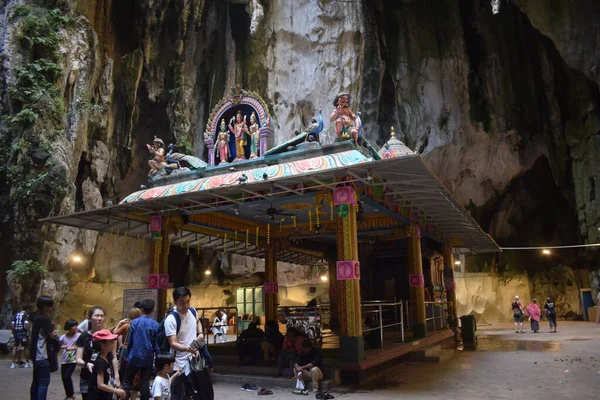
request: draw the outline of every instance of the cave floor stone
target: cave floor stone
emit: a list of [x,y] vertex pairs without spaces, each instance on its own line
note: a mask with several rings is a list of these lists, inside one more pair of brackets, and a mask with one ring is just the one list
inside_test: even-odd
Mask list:
[[[457,351],[454,357],[443,363],[417,363],[409,362],[389,368],[382,376],[361,387],[343,387],[335,389],[332,393],[338,399],[395,399],[399,398],[416,399],[486,399],[490,398],[509,399],[562,399],[566,398],[597,399],[598,383],[600,379],[600,325],[591,323],[559,321],[559,332],[555,334],[548,333],[546,322],[541,322],[542,333],[514,334],[512,323],[479,327],[478,334],[482,345],[480,350]],[[27,399],[32,371],[28,369],[9,370],[10,360],[8,356],[0,356],[0,367],[6,370],[0,377],[0,392],[3,399]],[[219,383],[215,385],[215,398],[220,400],[256,398],[256,392],[242,392],[238,386]],[[64,396],[59,373],[53,373],[48,400],[63,400]],[[273,387],[274,396],[267,396],[273,399],[297,399],[301,397],[290,393],[294,382],[290,381],[290,391]],[[78,370],[73,378],[77,387],[78,381]],[[496,341],[505,342],[494,348]],[[312,392],[307,398],[314,399]]]

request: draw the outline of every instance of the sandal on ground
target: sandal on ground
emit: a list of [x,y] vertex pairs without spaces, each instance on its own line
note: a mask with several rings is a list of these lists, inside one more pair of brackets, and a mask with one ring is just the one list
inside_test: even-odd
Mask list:
[[270,389],[266,388],[263,388],[256,394],[261,395],[273,395],[273,393]]
[[308,391],[307,390],[295,389],[291,392],[294,394],[299,395],[308,395]]
[[326,400],[334,399],[335,397],[328,392],[325,392],[323,396],[323,399]]
[[320,391],[317,391],[315,395],[316,399],[319,399],[320,400],[324,398],[324,392]]

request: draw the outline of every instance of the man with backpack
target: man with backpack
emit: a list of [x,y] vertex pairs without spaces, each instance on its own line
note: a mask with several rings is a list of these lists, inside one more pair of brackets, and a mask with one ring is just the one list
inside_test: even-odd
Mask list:
[[[10,367],[11,369],[18,368],[21,364],[21,354],[25,349],[29,347],[29,316],[25,309],[15,314],[11,323],[12,331],[14,338],[14,346],[12,354],[13,357],[13,361]],[[26,357],[24,367],[28,368],[32,366],[28,361],[28,357]]]
[[523,328],[524,315],[522,309],[522,305],[519,300],[519,296],[517,295],[511,305],[511,308],[513,312],[513,316],[515,328],[515,333],[519,333],[519,324],[520,326],[520,333],[524,333]]
[[[175,305],[175,309],[168,314],[164,321],[164,335],[166,336],[171,351],[175,356],[175,372],[180,370],[183,372],[174,379],[171,385],[171,400],[183,400],[185,393],[193,391],[190,373],[189,359],[198,352],[192,345],[192,342],[197,339],[204,339],[202,331],[202,325],[198,318],[196,310],[192,307],[190,307],[191,293],[187,287],[177,287],[173,293],[173,298]],[[160,343],[161,348],[164,348],[164,343]]]
[[546,302],[544,306],[549,323],[550,329],[550,333],[556,333],[557,326],[556,319],[556,306],[554,302],[552,301],[550,297],[547,297]]

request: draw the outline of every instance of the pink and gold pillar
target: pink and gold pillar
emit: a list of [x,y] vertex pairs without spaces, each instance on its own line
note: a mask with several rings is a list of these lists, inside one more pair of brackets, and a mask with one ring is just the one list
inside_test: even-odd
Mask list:
[[456,299],[456,285],[454,279],[454,261],[453,256],[452,247],[447,244],[444,248],[444,268],[443,272],[444,278],[444,284],[449,305],[449,313],[452,317],[452,322],[450,325],[453,327],[458,326],[457,306]]
[[265,302],[264,306],[265,318],[266,321],[277,321],[278,293],[277,268],[277,252],[278,246],[276,241],[270,240],[265,249],[265,279],[264,290]]
[[364,342],[362,332],[362,321],[360,287],[360,265],[358,259],[357,223],[356,219],[357,207],[357,201],[355,189],[349,186],[335,188],[333,195],[337,224],[337,257],[336,268],[337,290],[340,330],[340,352],[342,361],[357,362],[364,360]]
[[409,277],[411,317],[413,337],[427,337],[426,314],[424,296],[424,278],[422,264],[421,241],[420,227],[416,225],[410,225],[408,228],[408,265]]

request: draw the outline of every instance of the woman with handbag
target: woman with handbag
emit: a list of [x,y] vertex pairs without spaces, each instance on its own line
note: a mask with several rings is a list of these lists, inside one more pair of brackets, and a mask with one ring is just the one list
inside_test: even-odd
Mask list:
[[50,373],[58,370],[58,360],[57,356],[59,347],[58,340],[58,331],[54,329],[54,325],[51,318],[54,311],[54,300],[48,296],[41,296],[36,300],[36,305],[38,314],[33,318],[32,329],[31,352],[31,359],[33,362],[33,378],[30,390],[30,400],[46,400],[48,389],[50,382]]

